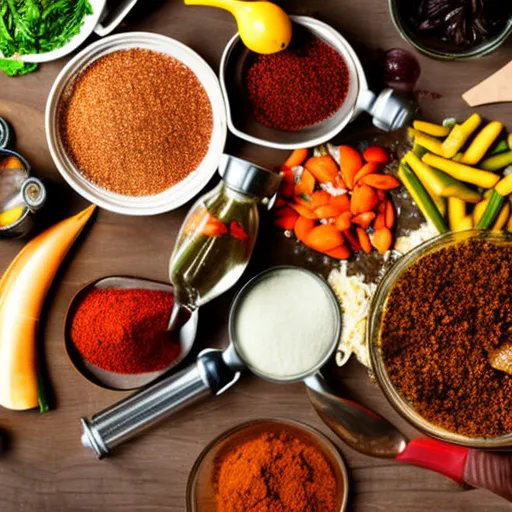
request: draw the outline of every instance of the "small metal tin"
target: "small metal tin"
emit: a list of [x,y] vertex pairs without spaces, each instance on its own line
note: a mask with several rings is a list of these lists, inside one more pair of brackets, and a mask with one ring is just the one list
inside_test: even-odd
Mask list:
[[8,156],[15,156],[22,164],[24,169],[18,172],[25,173],[25,178],[20,187],[19,197],[13,198],[13,207],[20,205],[24,206],[22,214],[18,220],[12,224],[0,228],[0,238],[19,238],[28,234],[32,229],[34,225],[34,213],[40,209],[45,204],[46,198],[46,190],[42,182],[38,179],[30,176],[31,167],[27,160],[19,154],[9,149],[2,148],[0,151],[0,158]]
[[12,141],[12,131],[9,125],[5,119],[1,117],[0,118],[0,149],[7,148],[10,144]]

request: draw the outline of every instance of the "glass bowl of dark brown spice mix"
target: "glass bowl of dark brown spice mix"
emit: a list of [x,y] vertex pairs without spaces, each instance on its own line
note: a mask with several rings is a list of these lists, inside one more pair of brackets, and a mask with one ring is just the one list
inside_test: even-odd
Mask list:
[[475,448],[502,449],[512,447],[512,300],[512,234],[472,230],[442,235],[426,242],[400,258],[381,280],[372,301],[367,332],[372,368],[378,383],[389,401],[404,418],[424,433],[446,441]]
[[227,134],[226,113],[218,79],[207,63],[195,52],[180,42],[162,35],[140,32],[129,32],[108,37],[89,46],[71,60],[59,74],[49,95],[46,111],[46,133],[51,154],[60,173],[70,186],[86,199],[108,210],[129,215],[153,215],[178,208],[197,194],[213,177],[222,155]]

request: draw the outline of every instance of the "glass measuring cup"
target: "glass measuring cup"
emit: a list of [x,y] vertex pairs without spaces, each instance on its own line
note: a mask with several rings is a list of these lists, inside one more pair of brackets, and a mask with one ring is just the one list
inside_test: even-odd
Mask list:
[[[248,369],[257,376],[277,383],[304,381],[313,379],[335,350],[341,331],[341,313],[335,296],[326,282],[311,271],[302,268],[285,266],[272,268],[258,275],[250,281],[240,290],[232,304],[229,319],[229,331],[230,343],[224,351],[216,349],[205,349],[198,356],[196,363],[175,374],[153,384],[95,415],[90,420],[86,418],[81,419],[83,429],[82,445],[95,451],[100,458],[109,454],[111,449],[179,409],[209,395],[219,395],[235,384],[239,379],[243,370]],[[318,325],[319,328],[328,330],[330,339],[326,339],[323,348],[308,363],[294,369],[277,374],[257,362],[244,340],[238,339],[239,327],[237,323],[249,299],[256,297],[261,288],[271,282],[271,278],[284,275],[286,272],[293,276],[300,276],[308,282],[314,295],[329,309],[329,325]],[[286,297],[284,284],[280,293],[277,298]],[[285,343],[276,338],[274,343],[281,343],[286,350]]]

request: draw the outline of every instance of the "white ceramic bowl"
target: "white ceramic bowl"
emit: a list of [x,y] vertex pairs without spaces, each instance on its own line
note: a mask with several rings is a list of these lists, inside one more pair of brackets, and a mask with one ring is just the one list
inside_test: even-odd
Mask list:
[[89,0],[93,12],[85,17],[79,33],[74,36],[67,44],[60,48],[49,52],[37,54],[30,54],[14,57],[16,59],[30,63],[40,63],[47,62],[59,59],[69,54],[81,45],[89,36],[93,32],[100,36],[106,36],[115,29],[136,3],[138,0],[124,0],[118,7],[110,20],[107,24],[103,25],[101,21],[106,13],[106,0]]
[[[205,186],[215,173],[224,149],[227,134],[226,111],[218,79],[207,63],[195,52],[180,42],[162,35],[140,32],[133,32],[108,37],[89,46],[70,61],[57,77],[49,95],[46,107],[45,125],[48,144],[53,159],[59,171],[68,184],[78,193],[93,203],[110,211],[130,215],[153,215],[176,209],[191,199]],[[80,72],[97,59],[113,52],[132,48],[140,48],[152,50],[166,54],[182,62],[192,70],[205,89],[211,103],[213,116],[213,129],[208,151],[201,164],[183,180],[174,186],[156,195],[134,197],[118,194],[99,187],[86,179],[67,153],[60,135],[58,109],[62,97],[71,90],[74,81]]]

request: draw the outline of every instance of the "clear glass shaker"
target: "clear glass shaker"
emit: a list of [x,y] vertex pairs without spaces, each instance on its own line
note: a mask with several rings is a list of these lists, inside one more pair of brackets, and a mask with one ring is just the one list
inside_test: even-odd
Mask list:
[[281,179],[280,175],[241,159],[223,154],[218,171],[223,179],[213,190],[205,194],[193,205],[180,230],[170,261],[170,280],[174,288],[175,302],[169,325],[170,331],[177,326],[180,311],[187,310],[192,311],[228,290],[238,281],[250,260],[258,232],[259,222],[258,204],[265,198],[269,199],[277,192]]

